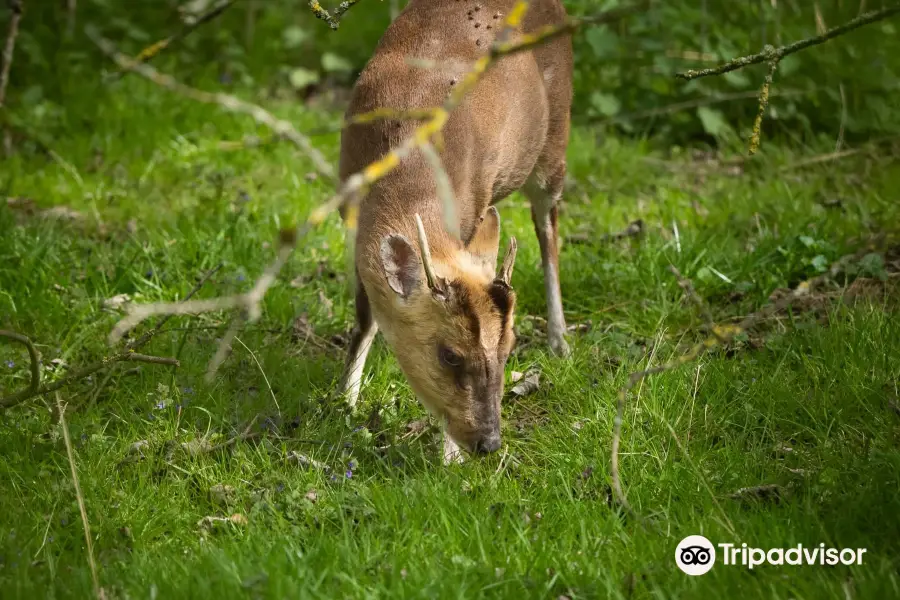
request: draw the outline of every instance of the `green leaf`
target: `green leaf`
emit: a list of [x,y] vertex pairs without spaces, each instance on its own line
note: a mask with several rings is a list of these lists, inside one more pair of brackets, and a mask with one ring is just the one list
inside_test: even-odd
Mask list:
[[589,28],[585,33],[585,39],[591,47],[596,57],[601,58],[613,55],[618,50],[619,40],[617,34],[609,29],[600,27],[596,28]]
[[353,66],[350,61],[331,52],[325,52],[321,58],[321,62],[323,69],[327,72],[348,72],[353,70]]
[[321,80],[318,72],[300,67],[292,70],[289,76],[290,84],[297,89],[301,89],[319,82]]
[[721,111],[707,107],[698,107],[697,114],[706,133],[714,137],[719,137],[725,135],[733,131]]
[[305,29],[295,25],[286,28],[282,34],[284,44],[286,48],[291,49],[297,48],[311,36]]
[[828,270],[829,266],[829,262],[827,258],[823,255],[817,255],[812,259],[811,264],[816,270],[817,272],[822,273]]
[[591,96],[591,102],[594,108],[595,108],[602,114],[609,117],[615,116],[621,110],[621,103],[615,96],[598,92],[594,92]]

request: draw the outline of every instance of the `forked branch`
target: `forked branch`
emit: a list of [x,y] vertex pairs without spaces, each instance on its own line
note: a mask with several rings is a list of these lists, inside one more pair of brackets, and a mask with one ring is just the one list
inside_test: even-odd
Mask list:
[[762,122],[767,109],[774,75],[780,61],[785,57],[810,47],[824,43],[829,40],[864,26],[890,17],[900,13],[900,4],[880,10],[868,12],[840,26],[830,29],[819,35],[777,48],[768,44],[757,54],[736,58],[719,66],[700,70],[690,70],[676,74],[676,77],[687,80],[727,73],[747,66],[767,62],[768,70],[758,96],[759,108],[752,130],[749,142],[749,155],[755,154],[759,148]]

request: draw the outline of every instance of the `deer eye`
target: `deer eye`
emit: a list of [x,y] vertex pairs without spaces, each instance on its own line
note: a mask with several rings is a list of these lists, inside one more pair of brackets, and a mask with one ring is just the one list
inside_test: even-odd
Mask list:
[[439,347],[438,357],[440,362],[443,366],[451,368],[459,368],[463,363],[463,357],[449,348],[444,346]]

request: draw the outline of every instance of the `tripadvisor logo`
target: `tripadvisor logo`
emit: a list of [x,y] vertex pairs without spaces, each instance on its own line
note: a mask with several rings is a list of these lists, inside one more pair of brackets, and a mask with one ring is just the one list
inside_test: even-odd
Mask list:
[[742,566],[750,569],[767,564],[777,566],[789,565],[832,566],[839,564],[848,565],[862,565],[863,554],[868,550],[864,548],[840,548],[826,547],[823,543],[809,548],[801,544],[788,548],[772,548],[767,550],[751,547],[746,544],[722,543],[715,545],[706,538],[699,535],[692,535],[683,539],[678,545],[675,552],[676,565],[685,573],[693,576],[702,575],[710,571],[717,561],[717,551],[723,565],[730,566]]

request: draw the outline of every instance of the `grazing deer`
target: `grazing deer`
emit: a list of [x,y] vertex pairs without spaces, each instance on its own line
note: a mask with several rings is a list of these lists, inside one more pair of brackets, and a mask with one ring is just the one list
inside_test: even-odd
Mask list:
[[[459,237],[447,233],[434,173],[423,154],[415,152],[385,177],[372,185],[360,205],[355,243],[356,323],[341,385],[350,405],[356,404],[367,354],[379,327],[419,400],[444,425],[444,461],[461,460],[460,446],[468,452],[487,453],[500,448],[500,409],[506,361],[514,345],[513,316],[516,298],[510,283],[517,248],[512,238],[500,270],[496,272],[501,224],[495,204],[520,188],[528,199],[541,252],[548,314],[548,342],[555,355],[568,355],[559,279],[557,207],[564,185],[572,92],[572,43],[568,33],[532,50],[503,57],[488,71],[444,125],[441,157],[455,197]],[[515,0],[411,0],[384,34],[353,90],[347,117],[385,107],[402,110],[441,106],[451,89],[492,44]],[[380,158],[413,133],[416,121],[385,120],[346,127],[341,138],[340,177],[344,180]],[[508,39],[567,19],[561,0],[532,0],[521,28]],[[437,66],[423,69],[408,59],[423,59]]]

